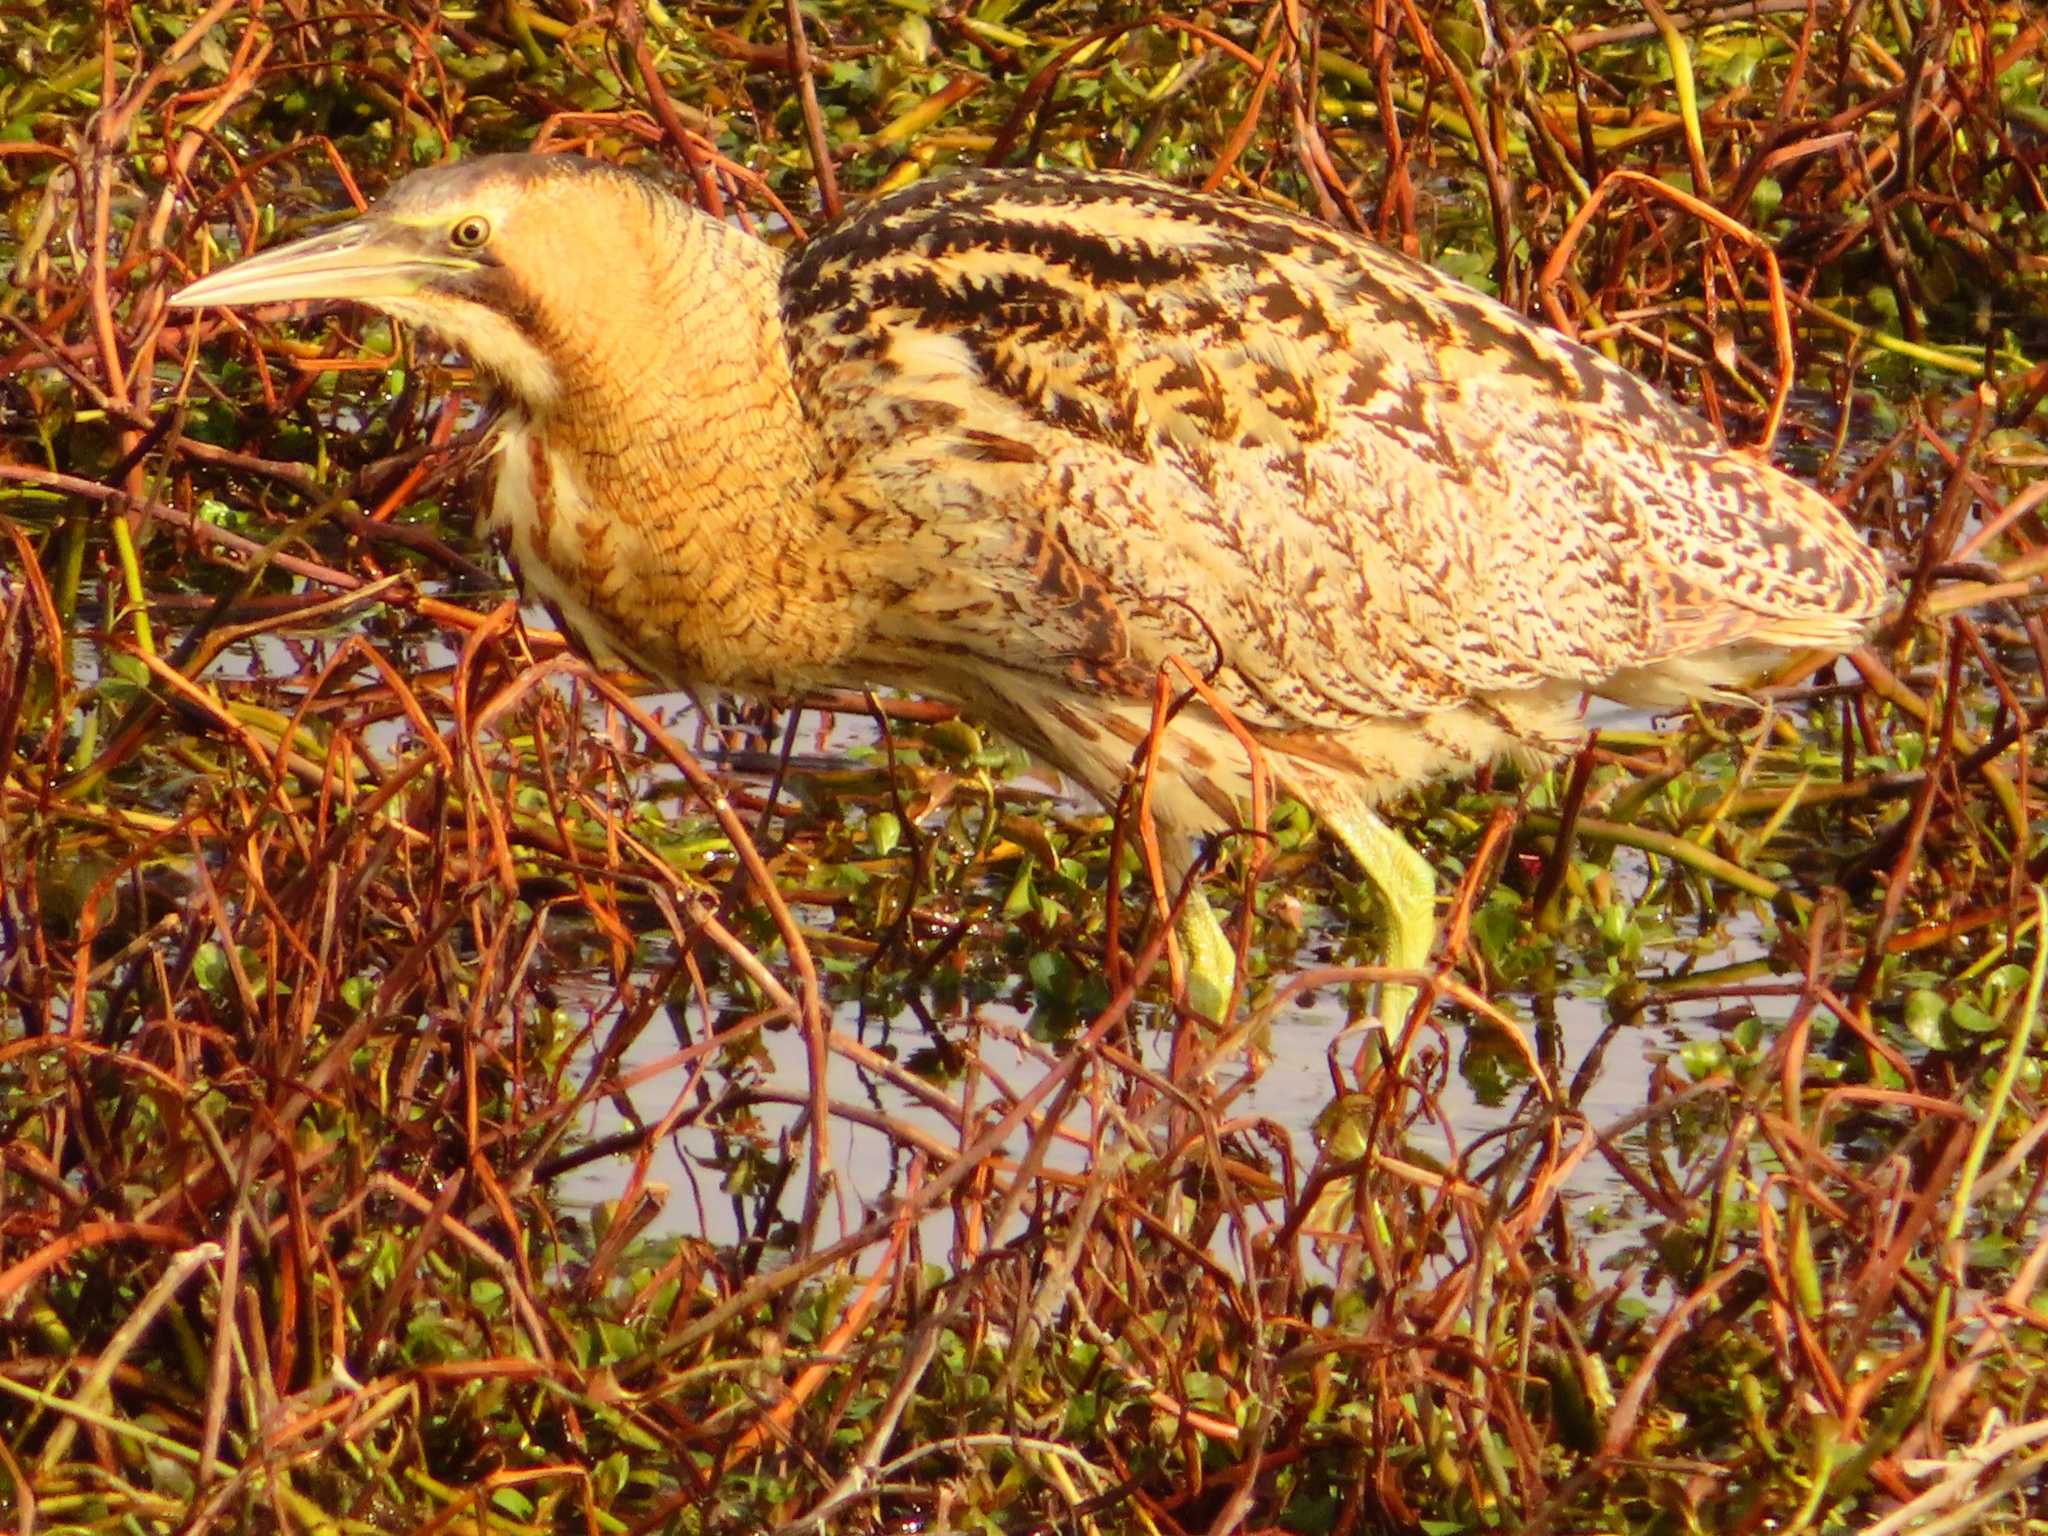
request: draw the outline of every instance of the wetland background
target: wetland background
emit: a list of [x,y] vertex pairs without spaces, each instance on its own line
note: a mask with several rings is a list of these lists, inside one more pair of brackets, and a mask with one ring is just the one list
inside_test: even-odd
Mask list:
[[[1153,10],[1057,0],[720,5],[186,2],[0,7],[0,1310],[0,1494],[18,1530],[97,1531],[1573,1531],[2038,1530],[2048,1515],[2040,905],[2048,319],[2048,17],[2024,4],[1770,0],[1715,7],[1288,1]],[[1432,1007],[1390,1051],[1365,1029],[1366,905],[1297,807],[1220,859],[1249,912],[1257,986],[1223,1035],[1177,1026],[1133,864],[1110,823],[945,710],[848,696],[745,711],[593,676],[514,606],[500,566],[469,531],[487,426],[477,382],[430,345],[362,314],[169,314],[168,290],[443,157],[535,140],[653,165],[778,241],[877,191],[962,162],[1115,165],[1291,202],[1372,233],[1579,334],[1828,490],[1892,562],[1902,606],[1865,650],[1683,718],[1606,717],[1590,750],[1548,775],[1450,786],[1399,811],[1451,893]]]

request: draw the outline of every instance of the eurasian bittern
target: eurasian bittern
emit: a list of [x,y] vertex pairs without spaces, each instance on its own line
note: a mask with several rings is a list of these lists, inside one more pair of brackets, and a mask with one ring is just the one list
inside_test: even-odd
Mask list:
[[[1746,454],[1623,369],[1428,267],[1284,209],[1108,173],[985,169],[928,181],[877,200],[787,255],[635,175],[579,158],[503,156],[412,174],[365,216],[194,282],[172,301],[187,306],[319,299],[358,300],[445,337],[494,380],[505,406],[489,525],[523,580],[592,654],[667,681],[787,696],[816,685],[890,686],[957,702],[1113,804],[1144,751],[1160,670],[1177,657],[1252,738],[1274,780],[1313,809],[1385,897],[1387,962],[1419,968],[1434,941],[1434,871],[1373,809],[1404,788],[1511,753],[1550,758],[1581,742],[1584,695],[1669,705],[1741,678],[1769,648],[1853,645],[1884,597],[1883,568],[1826,498]],[[1252,759],[1220,715],[1199,699],[1172,718],[1151,799],[1169,880],[1192,869],[1204,838],[1245,824]],[[1199,902],[1183,927],[1192,1000],[1212,1014],[1228,995],[1233,959],[1216,918]]]

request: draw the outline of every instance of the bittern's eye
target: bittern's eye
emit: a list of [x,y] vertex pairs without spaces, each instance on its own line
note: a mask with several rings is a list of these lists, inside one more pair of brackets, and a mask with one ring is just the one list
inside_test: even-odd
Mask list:
[[489,221],[480,215],[470,215],[460,220],[451,228],[449,236],[450,242],[457,249],[474,250],[482,247],[490,237],[491,229]]

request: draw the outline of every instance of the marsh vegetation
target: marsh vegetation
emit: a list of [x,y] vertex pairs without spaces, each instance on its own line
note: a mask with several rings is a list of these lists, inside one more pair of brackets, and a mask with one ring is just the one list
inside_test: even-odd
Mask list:
[[[2039,1530],[2048,1447],[2041,765],[2048,526],[2048,16],[2015,0],[1760,0],[1711,8],[1281,0],[1159,11],[1080,0],[712,5],[179,0],[0,8],[0,1194],[0,1494],[19,1531],[1144,1532]],[[1456,784],[1398,809],[1449,892],[1440,977],[1403,1037],[1367,1030],[1368,902],[1296,805],[1221,855],[1217,878],[1250,923],[1254,986],[1223,1033],[1177,1021],[1130,840],[967,721],[916,701],[832,696],[751,708],[647,692],[571,658],[470,533],[487,423],[480,384],[430,344],[356,311],[243,318],[166,311],[166,292],[435,161],[539,140],[658,167],[773,240],[797,240],[838,206],[963,161],[1122,166],[1289,202],[1363,229],[1576,333],[1825,489],[1891,563],[1900,606],[1865,648],[1680,718],[1605,717],[1589,750],[1551,772]]]

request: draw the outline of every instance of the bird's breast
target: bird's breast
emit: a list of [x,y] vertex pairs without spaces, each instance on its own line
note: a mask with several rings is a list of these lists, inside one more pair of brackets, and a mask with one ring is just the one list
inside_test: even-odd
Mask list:
[[501,433],[495,482],[484,524],[511,560],[524,597],[546,605],[581,648],[601,665],[627,665],[657,681],[771,693],[789,693],[835,673],[858,619],[815,539],[804,539],[769,492],[727,487],[717,496],[691,497],[689,480],[663,465],[637,465],[619,455],[591,456],[535,422],[510,421]]
[[621,567],[607,520],[590,508],[574,475],[567,474],[543,435],[515,422],[502,432],[494,490],[485,516],[485,530],[499,542],[511,565],[523,598],[544,605],[575,643],[600,666],[628,665],[649,672],[644,637],[634,636],[618,574]]

